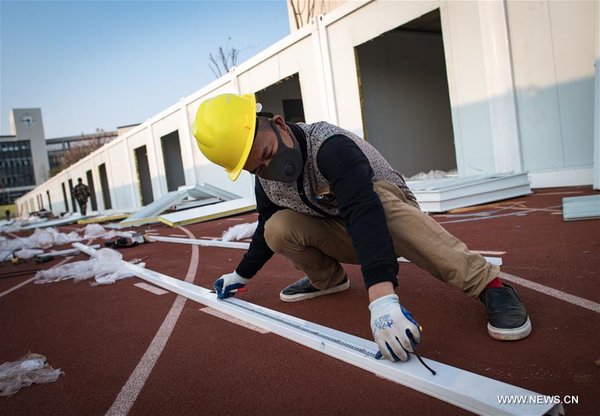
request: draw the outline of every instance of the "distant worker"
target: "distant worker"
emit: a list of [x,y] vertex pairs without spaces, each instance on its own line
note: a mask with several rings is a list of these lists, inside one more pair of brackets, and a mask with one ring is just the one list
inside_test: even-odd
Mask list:
[[[392,361],[406,361],[421,337],[421,328],[396,295],[398,266],[397,257],[403,256],[441,280],[482,301],[487,311],[489,336],[498,340],[517,340],[529,336],[532,327],[526,310],[514,289],[499,280],[499,267],[489,263],[479,254],[469,251],[465,244],[450,234],[432,218],[420,210],[415,198],[400,174],[394,170],[378,151],[366,141],[350,132],[326,122],[310,124],[285,122],[282,116],[258,112],[254,95],[223,94],[201,102],[192,131],[202,152],[211,161],[225,168],[231,180],[236,180],[243,169],[254,174],[257,209],[259,215],[258,226],[248,250],[235,270],[216,279],[214,287],[220,300],[231,296],[251,280],[276,251],[307,275],[279,292],[282,301],[293,302],[344,291],[349,288],[350,281],[340,263],[360,264],[369,299],[372,333],[382,355]],[[415,303],[415,299],[404,298],[404,302]]]
[[10,209],[6,209],[5,212],[5,217],[6,221],[10,221],[11,216],[11,212]]
[[87,207],[87,201],[91,194],[88,186],[84,184],[81,178],[78,178],[78,183],[73,189],[73,196],[77,201],[79,205],[81,213],[84,217],[86,215]]

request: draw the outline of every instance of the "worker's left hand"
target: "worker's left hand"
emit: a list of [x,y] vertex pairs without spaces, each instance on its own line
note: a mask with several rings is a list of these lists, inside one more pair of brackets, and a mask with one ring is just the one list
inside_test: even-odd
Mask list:
[[219,299],[224,299],[228,297],[233,296],[238,289],[243,288],[250,279],[247,279],[240,276],[234,271],[234,272],[227,274],[222,276],[214,282],[214,288],[217,295]]
[[386,358],[392,361],[407,361],[409,358],[408,352],[414,352],[413,343],[418,343],[420,340],[420,333],[419,326],[410,313],[400,305],[397,294],[389,294],[376,299],[370,303],[369,308],[371,312],[371,326],[374,338],[382,355]]

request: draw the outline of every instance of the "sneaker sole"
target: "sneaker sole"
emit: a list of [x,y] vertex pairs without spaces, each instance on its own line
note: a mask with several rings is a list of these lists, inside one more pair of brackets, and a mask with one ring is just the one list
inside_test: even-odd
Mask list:
[[285,302],[295,302],[304,300],[316,297],[327,295],[339,292],[346,290],[350,287],[350,281],[348,280],[347,282],[341,285],[335,286],[329,289],[308,293],[303,293],[292,295],[286,295],[280,292],[280,299]]
[[514,341],[519,340],[525,338],[530,334],[532,330],[532,326],[529,317],[528,317],[526,322],[523,326],[516,328],[511,329],[499,328],[494,327],[488,323],[487,328],[489,335],[494,339],[502,341]]

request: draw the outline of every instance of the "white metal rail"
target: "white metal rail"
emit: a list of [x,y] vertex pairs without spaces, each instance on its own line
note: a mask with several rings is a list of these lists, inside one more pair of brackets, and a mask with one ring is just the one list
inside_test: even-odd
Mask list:
[[[543,395],[441,363],[432,360],[424,359],[438,374],[434,376],[424,369],[416,359],[401,363],[374,359],[375,354],[379,350],[374,342],[275,311],[234,298],[220,300],[209,290],[130,263],[124,262],[127,268],[139,278],[177,294],[257,326],[318,351],[385,378],[480,415],[554,415],[565,414],[561,404],[556,404],[551,400],[539,400]],[[501,398],[510,397],[535,398],[519,404],[500,404]],[[95,256],[96,250],[80,243],[73,243],[74,247],[91,256]]]

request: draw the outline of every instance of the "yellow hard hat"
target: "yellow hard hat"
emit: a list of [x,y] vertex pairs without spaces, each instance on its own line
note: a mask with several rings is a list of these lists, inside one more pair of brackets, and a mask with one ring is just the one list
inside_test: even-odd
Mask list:
[[212,162],[225,168],[231,181],[237,180],[248,158],[254,139],[256,124],[256,100],[253,94],[238,95],[234,94],[222,94],[206,100],[201,103],[197,111],[195,121],[192,127],[192,132],[202,153]]

